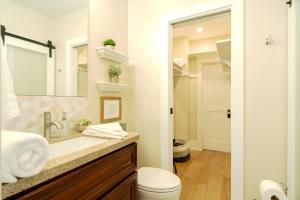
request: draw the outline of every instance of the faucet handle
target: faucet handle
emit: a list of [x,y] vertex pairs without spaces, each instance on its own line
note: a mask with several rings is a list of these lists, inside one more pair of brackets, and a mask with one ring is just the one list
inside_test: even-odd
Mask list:
[[62,112],[62,118],[63,122],[65,120],[67,120],[67,112]]

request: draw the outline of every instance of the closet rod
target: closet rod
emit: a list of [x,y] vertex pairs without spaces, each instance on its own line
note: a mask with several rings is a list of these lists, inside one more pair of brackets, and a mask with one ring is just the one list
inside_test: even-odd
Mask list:
[[55,46],[54,47],[52,41],[48,40],[47,43],[44,43],[21,36],[10,33],[6,31],[6,27],[2,25],[1,26],[1,37],[4,45],[5,43],[5,36],[7,36],[15,38],[29,42],[39,45],[49,48],[49,57],[52,57],[52,50],[57,48]]

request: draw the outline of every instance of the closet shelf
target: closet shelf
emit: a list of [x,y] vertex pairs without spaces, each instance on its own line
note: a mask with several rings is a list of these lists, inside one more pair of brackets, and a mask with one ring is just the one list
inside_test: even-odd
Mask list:
[[183,68],[177,66],[173,64],[173,70],[180,73],[183,71]]
[[189,52],[188,55],[189,57],[199,55],[215,54],[217,54],[217,50],[210,50],[212,51],[207,51],[193,52]]
[[125,55],[110,49],[103,47],[97,47],[96,50],[99,57],[102,58],[109,59],[107,60],[113,61],[117,63],[122,63],[127,62],[129,58]]
[[194,78],[198,78],[200,77],[196,74],[192,74],[187,72],[184,72],[178,75],[174,75],[174,77],[183,77]]
[[216,44],[218,51],[219,56],[223,66],[224,71],[230,71],[231,65],[231,39],[228,39],[224,40],[216,41]]
[[112,92],[118,92],[129,89],[130,87],[130,85],[126,84],[111,83],[107,82],[99,82],[101,83],[96,83],[97,87],[99,91]]

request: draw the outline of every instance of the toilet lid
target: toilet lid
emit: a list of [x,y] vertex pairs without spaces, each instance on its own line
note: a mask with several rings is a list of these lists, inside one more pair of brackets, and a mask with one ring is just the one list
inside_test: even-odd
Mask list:
[[138,187],[144,190],[151,191],[172,191],[177,189],[180,184],[180,180],[177,176],[170,172],[169,171],[157,168],[145,167],[143,167],[138,170]]

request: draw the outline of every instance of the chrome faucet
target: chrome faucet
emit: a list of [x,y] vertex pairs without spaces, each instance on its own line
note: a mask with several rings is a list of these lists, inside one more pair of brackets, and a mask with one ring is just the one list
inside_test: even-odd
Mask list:
[[47,140],[51,139],[51,128],[53,125],[58,129],[56,130],[61,130],[62,127],[61,126],[59,123],[60,122],[52,122],[51,119],[51,112],[44,112],[44,136]]

